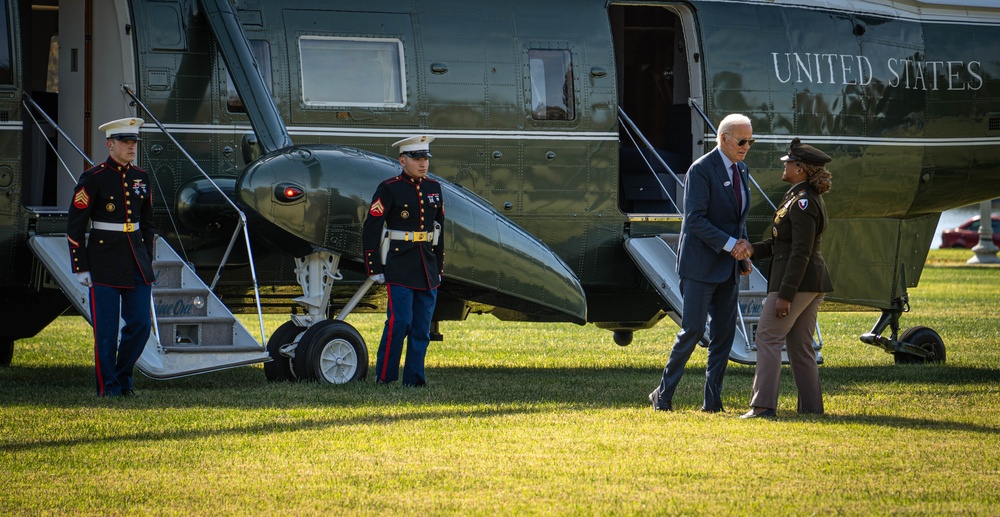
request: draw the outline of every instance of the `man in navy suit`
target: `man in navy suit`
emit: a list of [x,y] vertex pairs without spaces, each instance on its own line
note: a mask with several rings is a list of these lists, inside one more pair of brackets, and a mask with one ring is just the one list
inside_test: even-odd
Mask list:
[[746,260],[752,252],[745,226],[750,198],[747,167],[742,161],[753,142],[751,121],[744,115],[730,114],[719,124],[716,148],[695,161],[688,171],[685,180],[683,220],[679,244],[678,270],[683,301],[681,329],[677,335],[659,386],[648,396],[654,410],[671,411],[673,394],[682,376],[685,365],[705,331],[707,320],[711,317],[703,412],[723,412],[721,397],[722,383],[736,331],[739,275],[750,273]]

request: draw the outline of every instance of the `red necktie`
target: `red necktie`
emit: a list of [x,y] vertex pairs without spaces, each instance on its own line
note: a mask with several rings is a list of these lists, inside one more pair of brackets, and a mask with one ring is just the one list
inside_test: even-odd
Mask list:
[[733,179],[732,183],[736,199],[737,209],[738,207],[738,213],[742,214],[742,193],[740,185],[740,176],[738,168],[734,162],[731,166],[733,173]]

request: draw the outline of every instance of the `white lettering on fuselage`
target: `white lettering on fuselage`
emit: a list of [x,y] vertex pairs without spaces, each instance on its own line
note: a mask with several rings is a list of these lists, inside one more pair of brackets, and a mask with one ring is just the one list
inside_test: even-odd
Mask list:
[[918,90],[978,90],[984,86],[981,62],[956,60],[942,61],[930,61],[907,58],[888,58],[883,71],[875,68],[866,56],[848,54],[800,52],[782,53],[772,52],[775,78],[783,84],[791,82],[817,84],[868,85],[876,78],[890,87]]

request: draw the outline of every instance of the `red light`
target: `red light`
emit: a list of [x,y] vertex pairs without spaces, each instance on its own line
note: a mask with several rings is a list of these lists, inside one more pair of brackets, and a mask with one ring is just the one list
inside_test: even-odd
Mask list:
[[274,196],[277,201],[283,203],[287,203],[296,201],[300,199],[304,196],[304,188],[289,182],[285,182],[275,186],[273,193]]

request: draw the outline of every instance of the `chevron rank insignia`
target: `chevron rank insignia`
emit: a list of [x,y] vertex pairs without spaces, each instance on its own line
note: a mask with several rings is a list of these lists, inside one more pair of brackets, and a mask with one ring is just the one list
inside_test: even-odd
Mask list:
[[85,189],[81,188],[74,196],[73,204],[76,208],[81,209],[85,209],[89,206],[90,198]]
[[384,213],[384,207],[380,198],[374,201],[370,207],[370,214],[375,217],[381,217]]

